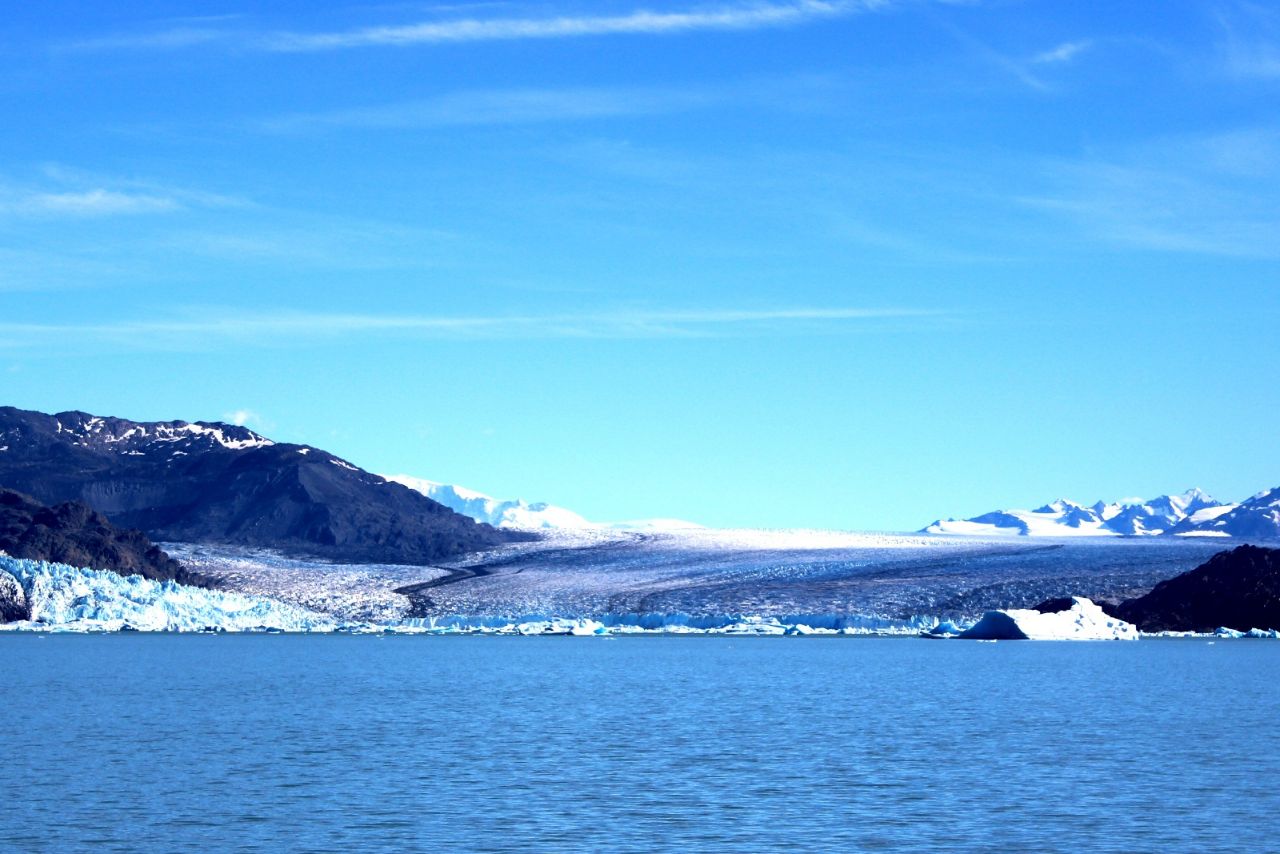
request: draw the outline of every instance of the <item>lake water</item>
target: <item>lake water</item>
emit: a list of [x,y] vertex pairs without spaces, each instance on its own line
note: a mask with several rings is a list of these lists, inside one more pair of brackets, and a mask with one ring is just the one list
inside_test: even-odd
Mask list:
[[1136,643],[983,643],[923,640],[690,637],[567,638],[123,635],[1,637],[0,732],[7,792],[0,848],[19,851],[418,848],[585,850],[907,849],[1060,851],[1275,850],[1280,841],[1280,643],[1269,641],[1144,640]]

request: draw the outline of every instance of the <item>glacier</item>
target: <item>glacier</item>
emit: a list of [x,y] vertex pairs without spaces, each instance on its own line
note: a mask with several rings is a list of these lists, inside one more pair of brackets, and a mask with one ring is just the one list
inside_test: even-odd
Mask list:
[[0,556],[0,574],[13,579],[22,590],[28,611],[27,619],[0,625],[0,629],[85,632],[131,630],[169,632],[210,631],[305,631],[328,630],[337,627],[333,618],[302,608],[261,597],[180,585],[171,581],[157,582],[137,576],[122,576],[113,572]]
[[374,632],[416,634],[604,635],[633,633],[769,635],[808,634],[883,634],[914,635],[933,627],[937,621],[926,617],[903,620],[833,614],[816,614],[769,617],[742,615],[713,617],[674,613],[634,613],[575,616],[533,613],[515,616],[453,616],[391,620],[384,622],[350,621],[261,596],[186,586],[170,581],[161,582],[99,570],[0,556],[0,582],[19,588],[29,612],[26,619],[0,624],[5,631],[101,632],[124,631],[169,632]]
[[[596,530],[555,533],[535,543],[511,544],[449,564],[424,566],[334,564],[244,548],[166,544],[162,547],[217,586],[211,590],[81,568],[0,557],[0,591],[18,589],[30,616],[3,629],[43,631],[259,631],[436,634],[596,635],[655,634],[956,636],[973,627],[986,610],[1028,605],[1069,591],[1114,599],[1202,562],[1209,545],[1176,540],[1037,543],[813,531],[706,530],[654,533]],[[1082,622],[1069,632],[1044,629],[1037,613],[1013,620],[1027,637],[1086,636]]]

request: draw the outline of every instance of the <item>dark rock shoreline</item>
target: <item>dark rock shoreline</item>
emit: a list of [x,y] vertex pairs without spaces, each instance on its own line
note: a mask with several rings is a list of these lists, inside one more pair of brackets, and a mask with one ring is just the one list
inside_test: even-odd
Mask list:
[[1115,615],[1138,626],[1144,632],[1177,631],[1211,632],[1222,626],[1239,631],[1280,629],[1280,549],[1243,545],[1217,555],[1196,569],[1159,583],[1145,596],[1123,602],[1115,608]]
[[[1143,632],[1212,632],[1223,627],[1247,633],[1250,629],[1280,630],[1280,549],[1243,545],[1215,555],[1199,567],[1157,584],[1145,595],[1120,602],[1097,602],[1107,614],[1135,625]],[[1070,597],[1056,597],[1034,606],[1034,610],[1048,614],[1070,609]]]

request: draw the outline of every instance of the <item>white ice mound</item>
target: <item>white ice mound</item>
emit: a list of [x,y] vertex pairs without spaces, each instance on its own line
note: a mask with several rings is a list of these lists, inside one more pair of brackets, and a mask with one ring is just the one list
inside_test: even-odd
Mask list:
[[170,581],[158,582],[135,576],[121,576],[113,572],[76,568],[60,564],[0,557],[0,571],[13,577],[23,589],[30,616],[28,620],[5,624],[0,628],[24,630],[85,631],[116,631],[127,628],[142,631],[196,631],[211,630],[234,631],[320,631],[334,629],[333,620],[300,608],[264,598],[181,585]]
[[601,527],[570,510],[543,502],[529,503],[521,499],[502,500],[461,486],[440,483],[407,475],[385,475],[385,480],[403,485],[448,507],[458,513],[499,528],[531,530],[556,529],[588,529]]
[[1131,624],[1108,615],[1097,605],[1087,598],[1073,597],[1072,608],[1054,613],[1048,613],[1027,609],[988,611],[975,625],[958,635],[963,639],[990,640],[1136,640],[1139,636],[1137,628]]

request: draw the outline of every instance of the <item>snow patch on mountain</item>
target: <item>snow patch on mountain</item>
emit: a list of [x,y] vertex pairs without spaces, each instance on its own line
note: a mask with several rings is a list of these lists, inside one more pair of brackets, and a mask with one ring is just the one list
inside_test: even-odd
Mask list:
[[161,422],[148,426],[111,418],[68,413],[66,420],[59,418],[56,422],[56,433],[65,433],[96,446],[119,446],[119,450],[127,452],[157,442],[180,442],[190,440],[203,440],[233,450],[273,446],[274,442],[242,426],[201,422],[191,423],[179,421]]

